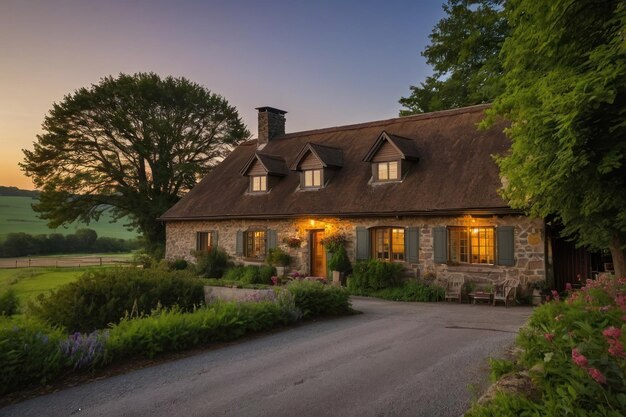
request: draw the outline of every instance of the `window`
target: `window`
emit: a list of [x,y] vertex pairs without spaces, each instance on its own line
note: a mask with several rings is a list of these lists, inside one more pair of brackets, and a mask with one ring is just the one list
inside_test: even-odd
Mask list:
[[405,232],[404,228],[376,228],[371,230],[373,255],[374,258],[385,261],[403,261],[405,258]]
[[381,162],[377,163],[377,181],[393,181],[399,179],[398,161],[394,161],[390,162]]
[[303,170],[303,187],[305,188],[322,187],[322,172],[319,168],[314,170]]
[[262,230],[258,230],[254,231],[247,231],[245,234],[245,256],[249,258],[259,258],[264,259],[266,255],[266,232]]
[[196,232],[196,251],[208,251],[213,245],[213,232]]
[[267,191],[267,176],[252,176],[250,177],[251,185],[251,191],[254,192],[262,192]]
[[448,230],[448,258],[450,262],[459,263],[494,264],[495,254],[495,235],[493,227],[450,227]]

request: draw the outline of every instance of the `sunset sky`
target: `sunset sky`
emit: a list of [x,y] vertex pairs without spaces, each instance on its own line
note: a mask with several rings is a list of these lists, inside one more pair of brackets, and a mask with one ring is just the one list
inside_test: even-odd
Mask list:
[[0,185],[11,185],[29,189],[34,187],[17,166],[23,156],[21,149],[31,148],[47,111],[65,95],[111,74],[153,71],[161,75],[184,76],[227,98],[239,111],[252,134],[256,136],[256,106],[271,106],[286,110],[288,132],[396,117],[400,108],[398,99],[409,94],[409,86],[421,82],[431,72],[420,53],[427,44],[432,27],[443,15],[442,0],[424,1],[236,1],[128,1],[0,0]]

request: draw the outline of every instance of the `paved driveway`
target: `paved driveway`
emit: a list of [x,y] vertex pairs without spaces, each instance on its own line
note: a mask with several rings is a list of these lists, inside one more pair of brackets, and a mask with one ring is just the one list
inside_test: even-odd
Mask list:
[[293,416],[460,416],[472,399],[471,386],[484,386],[487,372],[486,357],[499,355],[514,342],[516,332],[531,312],[530,308],[512,308],[434,303],[399,303],[357,298],[353,306],[365,314],[313,323],[187,358],[76,387],[0,409],[0,416]]

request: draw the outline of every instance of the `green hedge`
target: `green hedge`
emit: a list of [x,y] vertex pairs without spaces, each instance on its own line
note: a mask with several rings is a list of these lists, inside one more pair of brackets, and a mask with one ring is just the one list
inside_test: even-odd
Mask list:
[[136,357],[151,358],[163,353],[179,351],[216,342],[230,341],[249,333],[263,331],[303,319],[326,315],[348,314],[352,312],[348,294],[344,289],[325,286],[317,282],[295,282],[276,292],[273,301],[216,303],[186,312],[177,307],[154,310],[151,315],[137,318],[127,317],[107,329],[84,333],[66,334],[58,328],[33,319],[20,319],[0,318],[0,368],[4,371],[0,377],[0,395],[28,386],[47,383],[71,371],[99,368]]
[[426,285],[414,282],[408,282],[400,286],[382,289],[377,291],[356,291],[354,295],[363,295],[396,301],[421,302],[432,302],[442,300],[445,294],[445,290],[440,287],[432,285]]
[[22,318],[16,319],[0,318],[0,370],[0,394],[4,394],[34,383],[45,384],[57,377],[65,366],[65,361],[61,353],[60,344],[64,337],[63,332],[35,320]]
[[89,332],[107,327],[111,323],[116,323],[126,316],[136,317],[149,314],[154,308],[177,306],[184,311],[188,311],[204,303],[203,282],[184,271],[173,271],[147,270],[132,268],[108,268],[104,270],[87,272],[76,281],[61,287],[46,297],[40,297],[36,303],[32,303],[29,308],[31,314],[54,325],[63,326],[70,332]]
[[271,277],[275,275],[275,269],[269,265],[257,266],[250,265],[244,266],[238,265],[227,270],[223,277],[224,281],[238,281],[246,285],[255,284],[272,285]]
[[349,298],[349,293],[346,289],[338,287],[328,286],[316,281],[293,281],[287,285],[287,290],[294,295],[296,307],[300,309],[304,318],[309,318],[319,316],[329,316],[349,314],[352,312],[351,305]]
[[367,261],[360,261],[355,264],[352,274],[348,281],[348,287],[351,292],[358,293],[365,293],[382,289],[399,286],[403,283],[402,276],[403,265],[398,263],[388,262],[384,262],[372,259]]

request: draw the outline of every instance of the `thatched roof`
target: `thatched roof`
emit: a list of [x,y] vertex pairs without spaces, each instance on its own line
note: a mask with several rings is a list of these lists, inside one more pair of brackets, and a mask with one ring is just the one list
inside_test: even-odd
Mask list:
[[[496,192],[502,185],[492,155],[505,153],[511,144],[502,131],[505,124],[501,123],[488,130],[477,130],[476,125],[482,118],[487,104],[465,108],[339,127],[285,134],[273,139],[263,149],[261,153],[285,158],[285,166],[291,167],[304,148],[313,144],[341,150],[342,163],[324,188],[313,191],[299,190],[300,173],[291,171],[274,184],[268,193],[248,193],[249,179],[240,173],[257,151],[256,140],[247,141],[239,146],[192,190],[162,216],[162,220],[249,218],[269,218],[303,216],[333,216],[430,215],[464,213],[504,213],[513,212]],[[371,163],[363,160],[381,137],[384,131],[402,151],[418,161],[408,162],[409,170],[403,181],[383,184],[371,184],[372,170]]]

